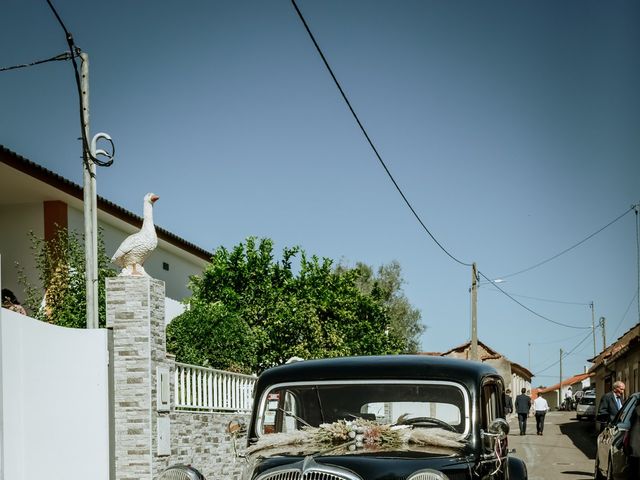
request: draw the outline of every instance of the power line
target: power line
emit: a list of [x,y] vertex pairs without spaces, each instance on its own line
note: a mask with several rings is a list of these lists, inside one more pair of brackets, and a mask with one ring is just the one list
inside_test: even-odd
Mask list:
[[529,296],[507,292],[512,296],[517,297],[546,302],[570,305],[585,306],[590,306],[590,301],[589,303],[585,302],[574,302],[542,298],[538,297]]
[[501,288],[497,284],[484,274],[480,271],[477,273],[482,276],[486,280],[491,283],[497,289],[506,296],[526,310],[538,317],[544,320],[557,325],[575,329],[589,329],[592,327],[581,327],[567,324],[553,320],[547,317],[540,314],[522,303],[506,292]]
[[[416,219],[424,230],[442,251],[454,261],[464,266],[472,266],[472,264],[464,262],[454,256],[439,242],[426,225],[411,204],[393,176],[381,156],[359,118],[339,82],[295,1],[296,0],[292,0],[293,6],[311,40],[346,104],[367,141],[382,167],[407,206]],[[579,327],[566,324],[552,320],[534,311],[517,300],[500,288],[492,281],[482,273],[478,271],[485,279],[493,284],[499,290],[513,301],[531,313],[551,323],[569,328],[582,329],[587,329],[591,327]],[[524,270],[507,275],[500,276],[505,278],[519,274],[537,267],[554,259],[579,245],[604,229],[627,214],[631,208],[622,215],[599,230],[573,246],[546,260]]]
[[42,64],[49,62],[58,61],[64,61],[72,59],[72,54],[68,52],[63,53],[47,59],[35,61],[30,63],[22,64],[15,65],[7,67],[0,67],[0,72],[8,71],[18,69],[34,66]]
[[589,235],[580,241],[547,259],[525,269],[506,275],[502,275],[498,278],[504,279],[527,272],[545,264],[553,260],[575,248],[607,228],[622,218],[630,212],[636,206],[631,206],[630,208],[613,220],[606,225]]
[[617,325],[612,334],[612,336],[615,336],[617,331],[618,331],[623,322],[633,303],[636,299],[639,293],[635,292],[633,297],[629,303],[627,308],[621,318]]
[[542,345],[555,344],[563,342],[569,340],[571,340],[580,336],[581,336],[581,333],[568,337],[563,338],[550,341],[540,342],[529,342],[530,345]]
[[[583,343],[589,338],[591,337],[591,333],[589,333],[577,344],[568,352],[563,355],[564,357],[568,356],[572,353]],[[561,362],[558,359],[557,361],[543,369],[538,372],[534,373],[534,377],[539,375],[539,374],[544,372],[557,365]]]
[[372,141],[341,86],[321,49],[311,31],[306,21],[294,0],[291,1],[308,34],[344,100],[346,104],[384,170],[405,203],[419,223],[425,231],[443,252],[456,262],[464,266],[470,266],[473,264],[463,262],[451,254],[436,238],[431,232],[413,207],[391,173]]
[[83,160],[86,169],[91,175],[91,170],[89,166],[89,159],[98,166],[105,167],[110,167],[113,163],[113,157],[107,161],[103,161],[97,158],[92,153],[87,136],[85,120],[83,114],[85,107],[83,99],[82,89],[80,75],[78,65],[75,58],[80,55],[81,49],[75,43],[72,35],[67,28],[50,0],[46,1],[64,32],[69,49],[69,54],[71,58],[74,71],[75,80],[79,101],[79,107],[81,130],[81,137],[83,149]]

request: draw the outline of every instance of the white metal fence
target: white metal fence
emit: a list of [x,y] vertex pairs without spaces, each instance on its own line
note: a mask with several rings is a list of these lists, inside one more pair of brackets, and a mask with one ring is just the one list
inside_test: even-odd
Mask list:
[[176,362],[175,367],[174,390],[176,408],[190,410],[224,411],[251,412],[253,397],[253,390],[257,377],[219,370],[180,363]]

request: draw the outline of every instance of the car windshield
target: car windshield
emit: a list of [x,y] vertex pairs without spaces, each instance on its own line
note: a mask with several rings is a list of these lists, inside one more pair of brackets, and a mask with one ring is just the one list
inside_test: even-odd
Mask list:
[[305,426],[317,426],[342,420],[354,420],[359,418],[381,424],[405,424],[423,428],[443,428],[463,434],[468,433],[470,411],[467,391],[460,385],[453,382],[405,381],[381,381],[360,382],[328,382],[300,383],[277,385],[266,391],[261,400],[259,409],[257,430],[259,435],[296,431]]
[[580,401],[580,404],[585,405],[595,405],[596,403],[595,397],[584,397],[584,395]]

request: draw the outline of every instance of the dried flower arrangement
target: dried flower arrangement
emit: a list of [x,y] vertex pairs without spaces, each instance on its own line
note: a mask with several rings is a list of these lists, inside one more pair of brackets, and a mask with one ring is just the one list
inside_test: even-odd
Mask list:
[[265,450],[279,450],[285,447],[300,447],[307,449],[323,450],[329,448],[343,446],[352,452],[361,449],[390,449],[397,448],[404,449],[408,446],[413,445],[424,447],[430,446],[453,449],[461,449],[464,445],[463,436],[457,432],[453,432],[440,428],[414,428],[410,426],[379,424],[374,421],[359,419],[351,421],[341,420],[328,424],[322,424],[318,427],[305,427],[301,430],[288,433],[277,433],[262,436],[257,443],[248,448],[249,454]]

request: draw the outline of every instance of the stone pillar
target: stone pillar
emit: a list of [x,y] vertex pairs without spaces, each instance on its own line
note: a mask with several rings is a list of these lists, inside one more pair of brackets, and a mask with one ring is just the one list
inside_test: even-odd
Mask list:
[[165,291],[164,282],[148,277],[108,277],[106,286],[107,326],[113,329],[113,364],[115,452],[115,475],[118,480],[130,479],[151,480],[157,476],[159,463],[157,425],[159,418],[170,414],[157,412],[156,395],[156,367],[167,364],[164,316]]

